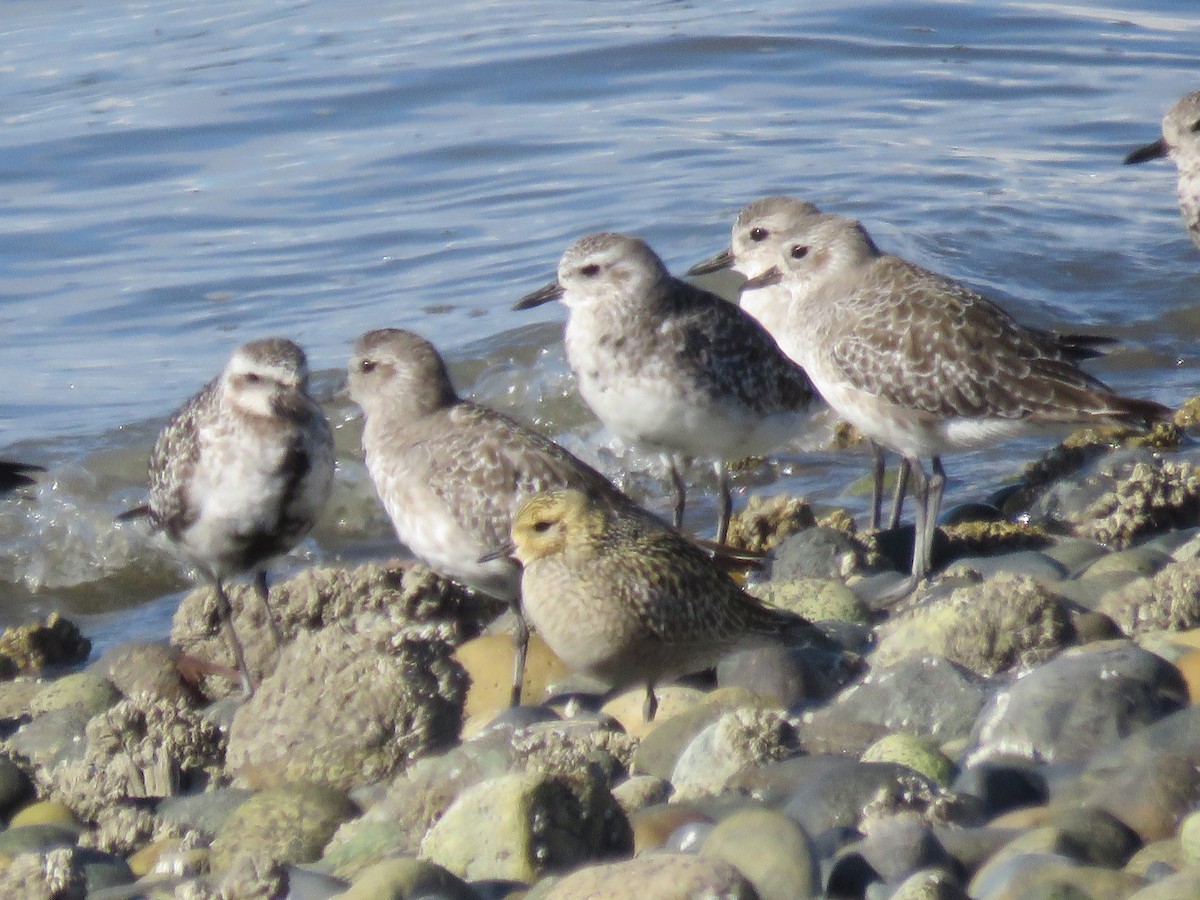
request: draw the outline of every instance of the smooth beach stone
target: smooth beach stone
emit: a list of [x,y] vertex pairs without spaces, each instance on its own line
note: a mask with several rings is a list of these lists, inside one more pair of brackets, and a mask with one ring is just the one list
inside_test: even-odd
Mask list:
[[654,720],[646,723],[643,713],[645,690],[641,685],[622,692],[611,698],[602,706],[601,711],[617,720],[629,735],[640,738],[644,737],[667,721],[705,701],[708,695],[705,691],[688,685],[673,683],[656,686],[655,693],[658,704]]
[[591,792],[593,807],[587,809],[562,780],[531,772],[498,777],[476,784],[462,792],[427,833],[421,845],[420,856],[440,864],[465,880],[504,879],[526,882],[535,881],[543,871],[560,871],[593,859],[604,858],[628,852],[632,846],[632,832],[624,814],[608,792]]
[[180,651],[164,641],[126,641],[108,649],[89,667],[89,671],[102,675],[111,681],[124,696],[131,696],[144,692],[169,700],[178,700],[187,696],[188,691],[183,682],[180,671]]
[[89,897],[94,897],[102,891],[132,884],[136,881],[136,877],[125,859],[119,856],[93,848],[78,847],[74,848],[76,865],[81,868],[86,884]]
[[43,800],[31,804],[17,811],[11,818],[9,822],[9,827],[19,827],[29,825],[55,825],[73,828],[82,831],[84,827],[70,807],[60,801],[48,800]]
[[1161,878],[1129,895],[1128,900],[1194,900],[1200,896],[1200,866],[1191,866],[1180,871]]
[[67,675],[49,682],[30,701],[30,711],[35,715],[78,706],[92,715],[105,711],[121,699],[122,695],[108,678],[89,672],[79,672]]
[[969,900],[965,891],[954,876],[940,869],[926,869],[915,872],[907,878],[890,893],[888,900]]
[[929,739],[906,733],[899,732],[887,736],[872,744],[861,756],[861,762],[890,762],[907,766],[942,787],[948,787],[953,779],[954,763]]
[[33,797],[34,793],[33,783],[23,769],[6,756],[0,756],[0,816],[8,816],[16,806]]
[[5,681],[0,679],[0,721],[7,721],[19,719],[29,716],[33,697],[43,689],[44,685],[41,681],[27,680]]
[[670,834],[660,848],[663,852],[672,853],[693,853],[698,852],[700,847],[714,827],[713,823],[707,822],[695,821],[686,823]]
[[1105,809],[1135,831],[1143,842],[1151,842],[1174,835],[1179,819],[1200,804],[1200,776],[1195,759],[1180,756],[1166,755],[1150,757],[1131,764],[1128,768],[1086,772],[1054,800],[1058,803],[1073,803]]
[[963,827],[939,824],[932,826],[932,831],[945,851],[956,863],[959,869],[966,874],[975,872],[1001,849],[1021,833],[1018,829],[998,827],[993,822],[986,825]]
[[763,700],[740,687],[711,691],[704,700],[655,725],[641,740],[634,754],[631,766],[631,774],[647,774],[670,780],[679,756],[697,735],[729,710],[741,708],[761,709],[766,706]]
[[504,729],[486,732],[443,753],[419,759],[392,781],[382,796],[361,816],[342,825],[326,848],[322,862],[340,876],[352,878],[369,865],[391,856],[416,854],[427,831],[464,790],[482,781],[508,773],[516,757],[511,734]]
[[1044,583],[1053,583],[1067,577],[1068,571],[1064,565],[1040,551],[1032,550],[1019,550],[996,555],[964,557],[955,560],[947,570],[951,572],[962,570],[974,572],[985,580],[1001,573],[1026,576]]
[[718,686],[744,689],[758,697],[767,705],[786,709],[807,698],[818,696],[822,693],[819,686],[820,676],[804,663],[803,653],[781,645],[771,645],[737,650],[725,656],[718,664],[716,670]]
[[862,547],[851,537],[843,532],[828,526],[815,526],[789,536],[775,548],[770,581],[785,583],[792,580],[810,578],[843,580],[861,568],[863,553]]
[[1176,560],[1183,560],[1200,556],[1200,527],[1176,529],[1156,536],[1143,542],[1140,546],[1160,550],[1169,554]]
[[873,666],[860,681],[844,690],[830,703],[813,714],[812,719],[846,718],[879,724],[890,731],[903,731],[926,735],[942,740],[969,736],[975,721],[986,700],[986,688],[983,681],[973,672],[939,655],[915,655],[902,658],[890,666]]
[[51,824],[30,824],[21,826],[7,828],[0,832],[0,855],[15,856],[22,853],[43,853],[53,848],[75,846],[83,829],[77,825]]
[[722,859],[731,864],[752,883],[761,900],[788,900],[818,895],[820,891],[820,867],[809,836],[790,818],[774,810],[751,809],[728,816],[712,827],[700,848],[701,856]]
[[853,854],[859,855],[882,880],[891,884],[899,883],[920,869],[957,867],[957,863],[946,850],[928,825],[913,816],[899,815],[874,824],[870,832],[860,841],[845,849],[841,857],[846,858]]
[[1095,611],[1103,608],[1107,595],[1115,593],[1136,582],[1146,582],[1146,577],[1134,572],[1121,572],[1093,577],[1086,575],[1079,578],[1063,580],[1055,583],[1049,587],[1055,594],[1090,611]]
[[409,857],[403,857],[381,861],[364,870],[343,893],[336,895],[339,900],[412,900],[435,897],[447,900],[478,900],[479,896],[468,884],[446,869],[431,862]]
[[234,717],[226,754],[226,770],[251,787],[268,787],[281,782],[304,781],[328,785],[342,791],[395,774],[419,756],[450,744],[459,737],[467,677],[443,644],[430,641],[406,641],[393,649],[390,632],[375,630],[348,631],[330,628],[315,632],[301,632],[283,651],[278,665]]
[[668,780],[652,776],[631,776],[612,787],[613,796],[627,816],[654,805],[667,802],[674,790]]
[[1045,556],[1058,562],[1074,577],[1093,561],[1109,554],[1112,550],[1098,542],[1076,538],[1064,538],[1041,551]]
[[157,815],[166,822],[195,830],[211,836],[215,835],[241,805],[253,796],[253,792],[241,788],[219,787],[204,792],[163,798],[157,809]]
[[1145,546],[1141,546],[1111,553],[1096,560],[1081,570],[1073,573],[1074,577],[1089,576],[1094,577],[1130,573],[1145,577],[1152,576],[1172,562],[1172,557],[1164,551]]
[[1088,900],[1121,900],[1144,885],[1143,880],[1134,875],[1116,870],[1080,865],[1069,858],[1058,854],[1034,852],[994,859],[981,868],[970,881],[967,891],[972,900],[1032,900],[1036,898],[1054,898]]
[[1200,701],[1200,650],[1192,650],[1177,657],[1173,661],[1180,673],[1186,685],[1189,699],[1192,705]]
[[299,863],[315,861],[339,824],[355,814],[355,809],[343,792],[312,783],[291,783],[257,793],[236,808],[217,833],[211,846],[212,864],[215,871],[225,871],[238,853],[264,854],[284,862]]
[[713,818],[696,804],[686,802],[672,803],[664,802],[647,807],[632,814],[629,819],[633,835],[633,851],[636,856],[648,850],[656,850],[662,847],[670,837],[682,827],[690,823],[699,822],[712,824]]
[[1178,710],[1186,700],[1186,688],[1175,667],[1129,641],[1110,641],[1071,649],[1036,668],[994,697],[978,718],[969,762],[996,756],[1021,756],[1044,761],[1060,760],[1086,762],[1099,749]]
[[1200,865],[1200,811],[1193,811],[1184,817],[1180,823],[1178,831],[1178,836],[1181,852],[1181,861],[1187,865]]
[[[454,651],[454,657],[462,665],[470,679],[464,710],[466,717],[498,712],[509,705],[512,686],[515,648],[511,636],[500,633],[489,633],[465,642]],[[521,703],[535,705],[544,699],[550,686],[569,674],[569,669],[549,648],[537,633],[530,635],[526,664],[522,684]]]
[[1167,874],[1181,870],[1185,867],[1182,858],[1183,850],[1176,835],[1146,844],[1139,849],[1126,863],[1124,870],[1154,881],[1154,873]]
[[621,862],[587,866],[559,879],[546,894],[539,894],[539,900],[628,900],[632,896],[662,900],[690,900],[709,897],[724,900],[758,900],[752,884],[734,867],[721,859],[692,855],[665,854],[644,856]]
[[86,727],[92,716],[92,712],[80,706],[73,705],[40,715],[20,727],[8,740],[8,746],[12,752],[26,758],[35,766],[50,769],[62,762],[81,758],[86,750]]
[[868,803],[879,803],[906,797],[906,806],[916,809],[921,807],[920,796],[931,800],[939,794],[935,785],[908,767],[890,763],[868,763],[845,759],[844,765],[828,766],[815,770],[813,776],[797,787],[783,807],[783,812],[793,818],[811,835],[819,835],[828,829],[842,826],[857,828]]
[[995,757],[973,763],[961,770],[953,785],[955,792],[970,794],[982,799],[985,816],[990,819],[1013,809],[1046,803],[1049,798],[1048,786],[1040,764],[1023,757]]
[[872,662],[877,666],[887,666],[913,655],[940,654],[980,675],[996,674],[1038,655],[1049,655],[1072,639],[1069,614],[1060,600],[1030,577],[1002,574],[984,582],[956,589],[946,597],[902,613],[879,628],[879,640]]
[[1142,845],[1141,839],[1125,824],[1106,810],[1086,807],[1068,807],[1056,811],[1049,825],[1061,834],[1064,849],[1072,856],[1083,862],[1101,866],[1114,867],[1123,865]]
[[795,731],[783,715],[774,710],[743,709],[728,710],[693,738],[681,752],[669,779],[674,788],[674,799],[681,800],[720,793],[728,786],[731,779],[744,770],[798,753]]

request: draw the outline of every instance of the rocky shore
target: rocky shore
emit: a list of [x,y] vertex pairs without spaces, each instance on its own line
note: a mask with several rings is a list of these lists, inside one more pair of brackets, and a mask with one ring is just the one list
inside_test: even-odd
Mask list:
[[249,701],[240,696],[209,589],[190,594],[176,614],[170,643],[124,643],[88,664],[89,643],[72,624],[56,617],[0,637],[0,817],[0,896],[15,898],[387,898],[459,900],[623,898],[1051,898],[1168,900],[1200,897],[1200,453],[1186,435],[1195,424],[1186,406],[1176,424],[1147,435],[1075,434],[994,496],[948,511],[936,547],[940,574],[897,607],[880,600],[903,575],[913,530],[860,535],[845,511],[815,511],[798,498],[752,499],[731,532],[744,545],[773,551],[770,571],[750,574],[751,591],[817,621],[845,655],[782,646],[733,653],[713,673],[660,688],[657,720],[641,721],[642,691],[608,697],[533,641],[521,708],[506,708],[512,654],[507,615],[417,566],[395,563],[311,570],[277,586],[271,598],[287,642],[277,651],[248,586],[236,591],[237,625],[262,686]]

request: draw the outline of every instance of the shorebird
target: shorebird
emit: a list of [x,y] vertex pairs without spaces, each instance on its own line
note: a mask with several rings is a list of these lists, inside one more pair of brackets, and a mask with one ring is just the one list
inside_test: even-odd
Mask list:
[[664,522],[601,502],[582,491],[569,489],[544,492],[530,497],[517,512],[512,522],[511,541],[488,555],[495,559],[511,553],[523,564],[522,591],[524,612],[552,650],[572,669],[597,677],[615,688],[646,684],[645,718],[652,722],[657,705],[654,684],[711,667],[731,650],[775,640],[809,644],[825,650],[837,650],[836,645],[804,617],[767,607],[744,591],[693,544]]
[[1177,166],[1177,193],[1182,216],[1190,237],[1195,245],[1200,249],[1200,90],[1183,96],[1167,112],[1162,122],[1162,136],[1159,140],[1132,151],[1124,159],[1125,164],[1135,164],[1168,156]]
[[277,646],[283,639],[270,609],[265,564],[291,549],[313,527],[330,494],[334,472],[334,444],[327,418],[308,392],[309,369],[303,350],[291,340],[272,338],[245,343],[235,351],[222,373],[177,409],[159,436],[149,459],[149,503],[121,514],[121,520],[143,516],[213,583],[226,636],[247,694],[256,688],[234,622],[225,582],[236,574],[251,571]]
[[509,558],[479,560],[485,553],[508,539],[515,510],[532,495],[554,488],[576,488],[607,504],[633,507],[633,503],[601,474],[559,445],[501,413],[458,397],[442,358],[431,343],[410,331],[389,328],[369,332],[356,339],[348,368],[350,395],[364,412],[363,446],[369,473],[400,540],[420,559],[433,569],[473,589],[512,605],[518,621],[512,704],[519,704],[528,634],[518,605],[521,577],[519,566]]
[[686,492],[676,457],[713,458],[719,484],[718,544],[725,540],[731,508],[727,461],[773,452],[801,434],[819,400],[806,374],[782,352],[768,332],[749,315],[715,295],[672,277],[659,257],[643,240],[621,234],[600,232],[579,239],[562,255],[556,280],[516,301],[514,309],[527,309],[559,298],[570,310],[565,331],[567,357],[585,401],[602,423],[624,439],[642,442],[666,452],[675,492],[674,524],[681,525]]
[[[809,345],[809,375],[830,406],[878,444],[900,454],[911,465],[917,485],[916,538],[911,575],[896,593],[907,593],[930,571],[932,542],[945,479],[940,456],[1065,424],[1146,423],[1168,418],[1171,411],[1154,401],[1122,397],[1078,367],[1051,334],[1022,327],[1002,309],[954,281],[880,251],[858,221],[821,214],[786,236],[777,265],[747,284],[752,289],[780,282],[795,298],[785,328]],[[920,459],[932,459],[932,475],[925,476]]]
[[[776,266],[788,235],[796,233],[822,214],[814,203],[788,196],[770,196],[751,202],[740,211],[733,225],[731,243],[728,248],[691,268],[688,275],[704,274],[731,268],[752,282]],[[804,298],[801,281],[795,278],[787,289],[781,284],[751,284],[740,291],[738,304],[762,323],[789,357],[807,370],[814,347],[809,337],[803,315],[792,315],[793,306],[801,306]],[[1115,339],[1088,335],[1062,335],[1052,332],[1039,332],[1048,341],[1053,341],[1067,358],[1081,360],[1098,356]],[[872,469],[873,483],[870,528],[880,527],[884,468],[884,450],[872,439],[873,464]],[[898,527],[910,472],[908,461],[902,457],[888,525],[892,529]],[[942,277],[922,269],[922,277],[934,280]],[[976,302],[990,303],[979,296]]]

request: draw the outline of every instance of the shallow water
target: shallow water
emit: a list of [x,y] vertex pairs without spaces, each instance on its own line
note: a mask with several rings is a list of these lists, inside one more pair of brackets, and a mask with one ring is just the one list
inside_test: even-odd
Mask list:
[[[4,0],[0,20],[0,380],[0,454],[48,466],[38,488],[0,504],[0,620],[58,608],[80,616],[102,644],[127,634],[163,635],[187,573],[135,526],[113,527],[110,517],[142,495],[145,454],[167,414],[220,368],[235,344],[272,333],[293,336],[309,350],[323,398],[333,398],[352,337],[372,327],[397,324],[423,332],[448,354],[462,389],[535,422],[617,476],[632,467],[631,487],[664,508],[654,458],[627,450],[598,429],[574,395],[559,343],[562,308],[512,313],[511,301],[547,280],[562,249],[578,234],[607,227],[641,233],[678,270],[724,246],[735,210],[765,192],[792,192],[863,220],[882,246],[974,284],[1037,325],[1114,333],[1125,346],[1090,368],[1122,390],[1175,403],[1196,392],[1196,331],[1200,318],[1200,257],[1180,226],[1169,165],[1121,166],[1125,151],[1155,138],[1162,111],[1195,83],[1200,17],[1185,4],[926,3],[642,2],[411,5],[353,0],[341,3]],[[335,509],[288,566],[397,551],[358,461],[352,408],[330,401],[343,451]],[[771,484],[863,510],[864,498],[845,491],[865,470],[861,454],[787,454],[776,468],[742,476],[743,494]],[[1047,442],[1027,441],[949,460],[950,501],[977,498],[1013,474]],[[713,508],[699,502],[691,524],[708,527]],[[803,442],[819,449],[827,436],[818,430]]]

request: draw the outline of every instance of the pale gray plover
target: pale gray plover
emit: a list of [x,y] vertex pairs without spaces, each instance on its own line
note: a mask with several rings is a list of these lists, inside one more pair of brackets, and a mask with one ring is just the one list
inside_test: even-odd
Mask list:
[[717,541],[724,542],[731,508],[726,462],[775,451],[800,435],[819,401],[806,374],[782,352],[768,332],[748,314],[709,292],[672,277],[658,256],[643,240],[620,234],[599,232],[577,240],[561,257],[557,280],[517,301],[514,308],[525,309],[559,298],[570,310],[564,335],[568,359],[585,401],[606,426],[626,440],[639,441],[667,452],[675,491],[675,525],[682,523],[685,489],[674,455],[714,460],[720,487]]
[[[1022,327],[997,306],[954,281],[880,251],[858,221],[821,214],[785,238],[777,267],[749,282],[751,288],[779,280],[796,296],[785,327],[809,343],[809,375],[828,404],[872,439],[909,460],[917,485],[917,532],[911,576],[899,589],[905,593],[930,571],[932,542],[945,478],[940,456],[947,452],[975,448],[1056,425],[1115,422],[1147,423],[1169,417],[1170,410],[1154,401],[1122,397],[1077,367],[1050,335]],[[932,457],[932,474],[926,477],[919,460]]]
[[1130,152],[1123,161],[1127,164],[1134,164],[1158,158],[1169,157],[1177,167],[1177,194],[1184,223],[1194,244],[1200,248],[1200,90],[1183,96],[1166,113],[1161,126],[1162,136],[1159,140]]
[[711,667],[729,651],[754,641],[782,638],[831,650],[837,646],[805,618],[767,607],[741,589],[699,549],[663,522],[606,504],[581,491],[567,489],[539,493],[527,499],[517,511],[511,526],[511,543],[490,555],[496,558],[511,552],[522,564],[522,604],[534,627],[569,668],[598,677],[614,688],[645,684],[647,689],[644,717],[652,721],[656,707],[655,683]]
[[[791,196],[767,196],[752,202],[740,211],[733,225],[731,243],[728,248],[689,269],[687,275],[696,276],[730,268],[751,280],[776,265],[781,246],[778,236],[795,230],[810,217],[821,214],[815,204]],[[779,285],[764,285],[758,289],[740,290],[738,305],[755,318],[770,332],[784,352],[803,368],[806,364],[807,342],[795,339],[785,328],[790,300],[789,292]],[[871,440],[873,457],[872,488],[869,527],[876,530],[880,525],[885,460],[882,448]],[[907,463],[901,460],[888,527],[895,528],[899,522],[909,473]]]
[[[742,209],[735,220],[730,247],[692,268],[688,274],[700,274],[731,268],[752,281],[777,265],[787,235],[796,233],[821,214],[815,204],[788,196],[772,196],[753,201]],[[791,315],[792,307],[802,305],[806,282],[794,272],[787,288],[780,284],[751,284],[740,292],[739,304],[763,323],[776,339],[783,351],[802,366],[807,367],[813,347],[802,315]],[[1105,336],[1048,332],[1029,328],[1032,338],[1045,346],[1047,353],[1053,353],[1051,342],[1065,358],[1078,361],[1100,355],[1114,340]],[[873,486],[870,527],[879,527],[884,467],[883,451],[878,443],[870,441],[873,451]],[[888,528],[897,528],[909,473],[908,461],[902,457]],[[908,263],[916,279],[930,283],[953,284],[943,277]],[[976,295],[973,302],[990,306],[990,301]],[[953,291],[965,291],[964,287],[954,284]],[[996,314],[1004,318],[1005,314],[997,309]]]
[[223,371],[175,412],[157,439],[149,460],[149,503],[120,515],[121,520],[147,515],[154,529],[164,534],[214,585],[220,617],[246,692],[253,692],[255,683],[234,625],[225,582],[239,573],[253,571],[255,587],[266,608],[267,621],[278,644],[280,633],[269,606],[265,566],[271,559],[290,550],[312,529],[330,494],[334,472],[334,444],[327,418],[308,392],[309,372],[304,351],[290,339],[270,338],[246,343],[235,351]]
[[[519,624],[520,569],[511,558],[479,559],[487,552],[507,541],[516,509],[531,495],[554,488],[578,488],[607,504],[634,505],[603,475],[554,442],[501,413],[457,396],[442,358],[431,343],[410,331],[389,328],[371,331],[356,339],[348,368],[350,396],[364,411],[363,445],[368,470],[400,540],[420,559],[433,569],[469,587],[514,606]],[[512,691],[514,705],[519,703],[527,635],[519,633]]]

